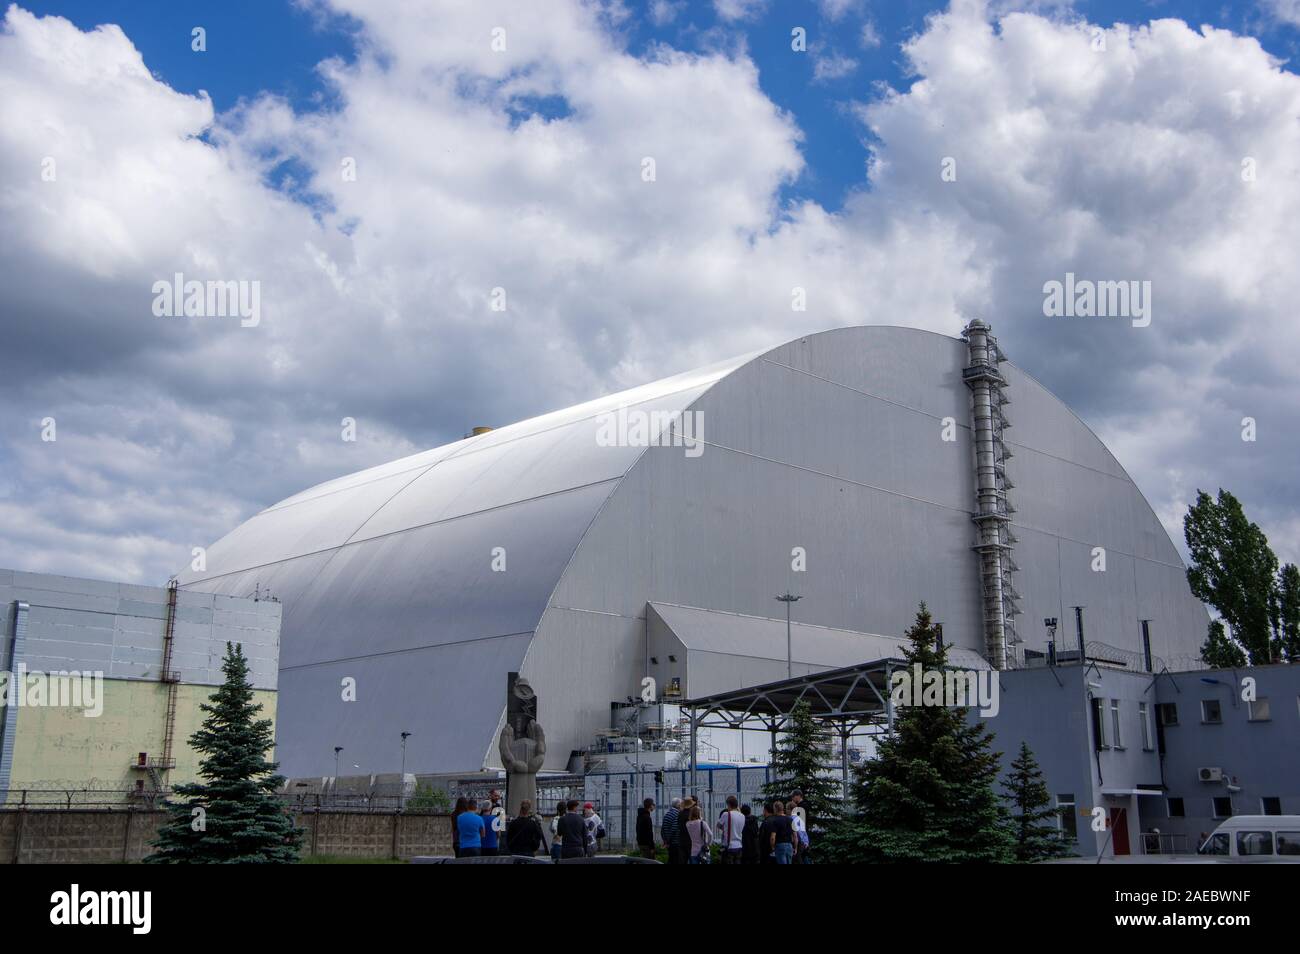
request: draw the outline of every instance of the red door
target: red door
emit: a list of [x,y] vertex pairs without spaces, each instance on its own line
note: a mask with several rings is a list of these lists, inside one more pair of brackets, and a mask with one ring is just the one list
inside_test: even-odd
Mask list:
[[1110,809],[1110,824],[1112,835],[1113,854],[1117,856],[1130,854],[1129,839],[1127,824],[1126,809],[1117,807]]

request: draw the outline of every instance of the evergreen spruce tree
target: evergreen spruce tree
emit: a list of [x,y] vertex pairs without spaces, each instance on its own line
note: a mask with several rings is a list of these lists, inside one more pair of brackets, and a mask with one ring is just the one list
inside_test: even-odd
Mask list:
[[[893,732],[879,739],[876,755],[856,768],[852,789],[853,813],[824,839],[829,859],[841,862],[1003,862],[1013,860],[1013,851],[1006,810],[994,788],[998,775],[1000,753],[992,751],[993,735],[985,726],[967,721],[967,709],[937,705],[896,706]],[[922,602],[912,629],[907,634],[912,646],[903,652],[912,674],[919,663],[922,672],[943,671],[947,647],[939,647],[929,611]]]
[[1015,861],[1030,862],[1072,854],[1069,846],[1062,840],[1058,827],[1050,821],[1060,817],[1060,809],[1054,808],[1039,766],[1031,750],[1023,741],[1018,756],[1011,764],[1011,772],[1004,784],[1007,797],[1013,805],[1012,822]]
[[1209,623],[1207,638],[1200,648],[1201,661],[1213,668],[1241,668],[1247,665],[1246,655],[1239,644],[1228,635],[1222,622],[1217,619]]
[[265,759],[273,743],[272,720],[256,719],[262,704],[254,703],[247,662],[240,646],[228,643],[223,665],[225,681],[201,708],[208,716],[190,739],[190,745],[205,756],[199,764],[200,782],[175,786],[174,793],[183,798],[166,803],[172,817],[159,829],[154,852],[144,860],[153,863],[296,863],[301,833],[274,792],[284,780],[274,773],[278,765]]
[[825,766],[834,760],[834,755],[828,748],[822,731],[813,716],[808,702],[802,701],[795,705],[785,735],[777,741],[771,762],[771,781],[764,786],[764,799],[788,802],[792,793],[797,790],[801,792],[810,833],[823,831],[838,817],[841,806],[841,783],[826,773]]

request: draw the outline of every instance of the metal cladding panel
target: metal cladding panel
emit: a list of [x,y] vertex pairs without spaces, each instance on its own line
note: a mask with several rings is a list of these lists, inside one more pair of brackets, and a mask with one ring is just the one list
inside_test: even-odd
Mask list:
[[[784,665],[787,649],[787,625],[784,618],[764,618],[654,602],[652,606],[684,646],[691,650],[778,660]],[[819,668],[833,668],[900,655],[905,640],[812,625],[792,620],[789,629],[793,660]]]
[[[570,751],[588,745],[595,730],[610,724],[610,703],[640,696],[642,678],[645,674],[645,618],[575,611],[552,605],[543,618],[520,670],[538,694],[538,719],[547,733],[548,747],[546,769],[563,771]],[[494,700],[504,703],[504,674],[499,684],[493,683],[485,688]],[[488,764],[499,767],[499,758],[495,751],[488,752]]]
[[[555,440],[566,425],[592,418],[620,407],[650,402],[666,407],[685,406],[699,390],[705,388],[753,356],[747,355],[717,363],[594,400],[495,429],[489,432],[326,482],[295,495],[268,509],[275,510],[347,488],[355,488],[375,480],[402,474],[413,476],[442,461],[490,449],[531,435],[555,432]],[[568,486],[590,483],[590,479],[580,479]],[[532,492],[520,494],[520,498],[537,495]]]
[[[559,574],[588,523],[616,482],[610,482],[350,544],[337,550],[320,566],[303,566],[313,578],[284,601],[281,655],[282,668],[533,631]],[[505,572],[493,571],[493,548],[504,550]],[[279,705],[293,707],[290,698]]]
[[[22,661],[30,671],[102,671],[107,678],[158,679],[162,662],[167,597],[167,589],[86,580],[85,593],[78,592],[76,578],[50,577],[40,574],[14,574],[21,581],[0,592],[0,599],[13,598],[30,602],[30,628]],[[275,689],[277,677],[279,605],[221,598],[223,609],[213,621],[213,597],[179,593],[173,664],[185,683],[212,685],[222,682],[221,662],[227,640],[242,643],[250,664],[250,678],[257,689]]]
[[[452,771],[470,771],[481,767],[494,741],[494,733],[504,710],[507,672],[519,670],[531,634],[486,639],[289,668],[281,672],[277,709],[277,754],[281,773],[289,777],[335,775],[334,746],[343,746],[339,764],[344,775],[396,770],[401,766],[400,732],[409,731],[406,760],[407,770],[427,766],[446,766]],[[356,701],[343,701],[343,679],[355,679]]]
[[[692,697],[787,678],[787,626],[785,618],[762,618],[654,602],[651,606],[674,636],[687,650],[689,659],[684,686],[685,694]],[[792,621],[789,627],[789,647],[794,675],[799,675],[887,658],[901,659],[909,643],[904,639],[810,625]],[[949,664],[987,670],[988,664],[974,651],[953,647],[949,649]],[[662,672],[652,672],[664,685],[678,671],[661,661]]]
[[1018,449],[1007,467],[1016,486],[1007,494],[1016,511],[1011,522],[1016,534],[1026,528],[1132,555],[1138,539],[1135,527],[1133,498],[1138,492],[1130,482],[1080,467],[1074,463],[1024,449]]
[[728,401],[720,406],[706,399],[698,405],[706,442],[821,474],[834,476],[969,513],[972,493],[969,467],[965,466],[971,455],[969,427],[956,425],[952,441],[943,440],[944,419],[852,389],[843,387],[764,359],[727,382]]
[[[598,442],[599,418],[588,417],[541,432],[530,433],[509,441],[499,441],[460,453],[419,475],[406,489],[370,519],[354,538],[362,540],[433,521],[449,519],[621,477],[644,449],[636,446],[601,446]],[[696,388],[630,407],[634,411],[677,411],[700,392]]]
[[[793,607],[796,619],[836,628],[901,636],[913,621],[919,600],[927,600],[936,619],[946,622],[949,642],[975,646],[979,613],[978,573],[970,549],[973,539],[969,513],[710,445],[699,459],[684,459],[677,448],[652,448],[625,479],[583,541],[554,598],[559,604],[633,616],[647,599],[766,617],[782,607],[773,598],[787,589],[805,598]],[[796,546],[806,551],[807,571],[791,570]]]
[[1005,410],[1013,426],[1006,434],[1006,439],[1015,454],[1022,447],[1059,458],[1081,467],[1120,478],[1124,482],[1131,483],[1127,473],[1096,435],[1061,401],[1032,377],[1012,364],[1004,363],[999,367],[1007,382],[1006,393],[1012,402]]
[[882,399],[895,402],[935,419],[951,415],[964,427],[969,425],[969,395],[960,378],[966,359],[965,345],[957,339],[912,328],[876,326],[868,328],[850,328],[810,335],[779,346],[763,356],[763,360],[808,373],[835,386],[853,389]]
[[387,477],[331,492],[259,513],[207,548],[205,571],[187,571],[178,577],[183,585],[196,579],[218,576],[338,547],[356,533],[370,516],[416,477],[417,473],[406,473]]
[[[1206,636],[1209,619],[1200,603],[1189,605],[1183,594],[1187,587],[1185,568],[1181,565],[1175,566],[1148,561],[1137,561],[1134,568],[1140,634],[1140,620],[1149,618],[1152,652],[1163,659],[1171,670],[1196,668],[1199,664],[1199,646]],[[1136,649],[1141,648],[1140,636]]]
[[296,494],[268,508],[272,510],[294,506],[306,501],[348,490],[357,490],[369,484],[387,480],[391,481],[404,475],[408,479],[459,450],[457,443],[450,443],[403,458],[327,481]]

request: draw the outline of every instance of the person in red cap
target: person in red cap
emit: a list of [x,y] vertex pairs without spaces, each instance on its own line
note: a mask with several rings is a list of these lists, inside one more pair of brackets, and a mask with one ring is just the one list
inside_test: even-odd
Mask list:
[[585,802],[583,808],[584,821],[586,832],[586,856],[591,857],[596,856],[599,846],[599,840],[606,836],[602,818],[595,812],[593,803]]

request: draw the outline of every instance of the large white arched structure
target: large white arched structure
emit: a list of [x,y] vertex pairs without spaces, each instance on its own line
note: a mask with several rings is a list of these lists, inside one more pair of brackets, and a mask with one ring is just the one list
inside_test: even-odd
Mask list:
[[[837,329],[506,427],[313,487],[254,516],[208,549],[206,572],[181,575],[183,587],[240,596],[267,589],[283,601],[277,740],[283,773],[293,776],[332,774],[336,744],[371,773],[398,769],[400,731],[410,731],[406,765],[416,771],[469,771],[496,762],[494,736],[504,716],[506,672],[521,671],[537,690],[553,770],[610,720],[610,704],[639,694],[642,676],[680,680],[690,696],[786,676],[783,606],[772,598],[788,589],[796,593],[795,671],[851,664],[888,654],[925,599],[950,642],[972,655],[985,649],[971,420],[972,395],[961,374],[971,358],[966,341],[912,329],[870,326]],[[1042,617],[1059,617],[1063,641],[1072,644],[1072,605],[1084,605],[1088,637],[1137,653],[1144,618],[1157,655],[1194,654],[1205,633],[1206,611],[1190,594],[1179,555],[1142,495],[1109,451],[1068,408],[1015,366],[1004,362],[1010,502],[1022,649],[1043,650]],[[619,410],[691,414],[701,445],[608,446],[610,414]],[[339,687],[346,676],[357,680],[357,701],[344,702]],[[1105,571],[1094,570],[1094,547],[1106,548]],[[806,553],[806,571],[794,571],[795,547]],[[944,440],[945,418],[955,421],[956,440]]]

